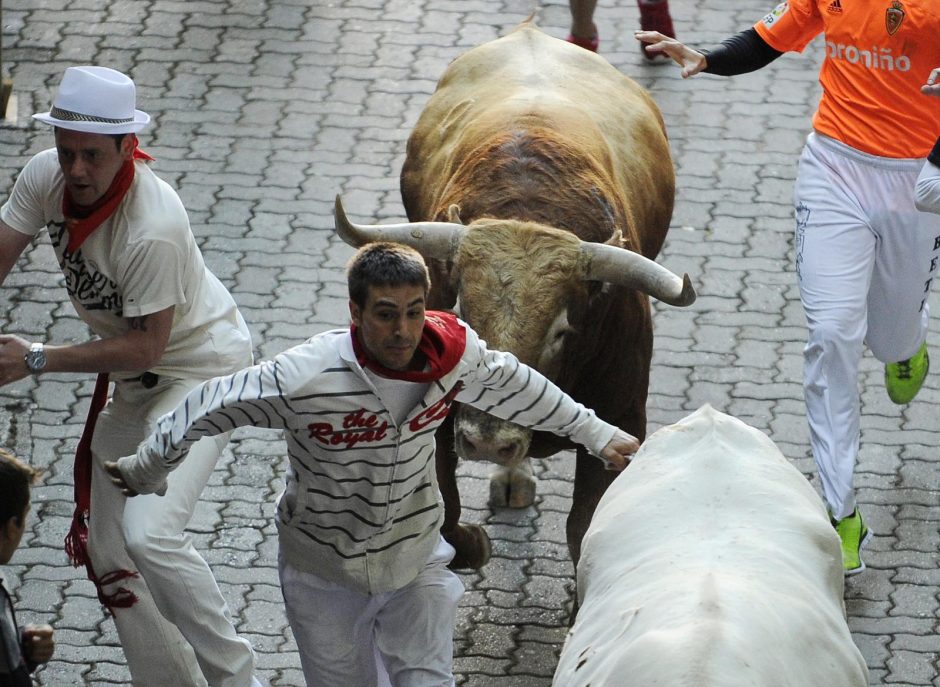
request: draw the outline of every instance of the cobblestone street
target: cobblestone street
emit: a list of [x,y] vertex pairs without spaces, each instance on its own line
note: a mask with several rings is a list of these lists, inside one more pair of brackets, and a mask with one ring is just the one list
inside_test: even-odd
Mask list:
[[[54,144],[50,130],[29,116],[48,109],[64,68],[95,63],[129,73],[138,85],[138,105],[155,119],[140,135],[141,147],[157,158],[152,168],[180,192],[208,266],[229,287],[251,329],[257,359],[264,359],[321,331],[349,324],[344,266],[353,251],[334,235],[332,209],[337,192],[354,222],[404,221],[398,182],[408,134],[449,61],[475,45],[505,34],[533,11],[532,0],[2,0],[2,65],[15,84],[10,118],[0,123],[0,204],[29,156]],[[708,403],[764,431],[817,488],[802,395],[801,374],[805,328],[793,267],[792,187],[798,158],[819,94],[820,41],[800,56],[786,55],[759,72],[727,79],[706,75],[683,81],[673,64],[646,62],[632,34],[639,22],[635,0],[601,0],[595,16],[604,58],[649,89],[665,116],[677,174],[676,210],[660,263],[693,279],[699,299],[685,310],[654,303],[655,347],[648,410],[649,434]],[[884,392],[881,366],[867,351],[861,368],[862,446],[856,477],[860,506],[875,535],[866,551],[867,572],[847,580],[845,596],[850,628],[871,672],[871,685],[939,685],[940,619],[939,376],[932,374],[914,404],[895,407]],[[549,687],[567,629],[574,583],[564,535],[575,461],[571,453],[536,462],[537,503],[515,511],[488,507],[488,467],[465,464],[460,469],[465,519],[483,524],[493,541],[493,559],[481,572],[460,575],[466,586],[455,635],[457,684],[466,687]],[[4,574],[16,597],[20,622],[49,622],[56,628],[56,658],[35,675],[41,687],[126,685],[130,681],[113,622],[106,617],[84,572],[70,567],[62,546],[72,515],[72,461],[95,381],[92,375],[48,374],[0,388],[0,444],[47,470],[34,492],[30,528]],[[276,434],[242,428],[235,433],[189,528],[224,592],[239,628],[257,650],[258,676],[273,687],[304,686],[298,655],[284,613],[278,581],[274,502],[282,487],[285,445]],[[26,252],[0,291],[0,331],[54,344],[86,340],[87,330],[70,305],[47,237]],[[775,4],[770,0],[670,0],[677,34],[692,45],[708,47],[755,22]],[[544,0],[536,23],[560,39],[570,27],[567,1]]]

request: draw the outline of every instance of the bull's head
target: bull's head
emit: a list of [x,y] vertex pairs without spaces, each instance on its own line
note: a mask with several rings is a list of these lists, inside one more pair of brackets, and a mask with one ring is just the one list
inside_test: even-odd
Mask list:
[[[357,247],[373,241],[392,241],[410,245],[430,260],[439,260],[451,265],[449,286],[457,296],[454,308],[493,349],[507,351],[557,382],[567,336],[579,328],[592,285],[600,283],[615,284],[638,290],[671,305],[684,306],[693,302],[696,295],[687,274],[682,279],[655,262],[619,246],[620,236],[613,237],[614,245],[585,242],[570,233],[542,225],[508,220],[479,220],[467,226],[453,222],[427,222],[366,226],[350,223],[337,196],[335,210],[336,230],[345,243]],[[454,421],[458,454],[465,458],[489,460],[511,469],[526,458],[531,440],[531,431],[462,405]]]

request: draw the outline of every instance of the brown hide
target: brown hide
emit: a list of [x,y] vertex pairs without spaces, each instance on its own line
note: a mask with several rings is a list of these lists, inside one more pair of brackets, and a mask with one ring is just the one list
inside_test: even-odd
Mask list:
[[[471,224],[452,263],[432,263],[431,307],[452,307],[459,294],[461,314],[493,348],[509,350],[550,377],[572,396],[641,440],[645,435],[645,406],[653,338],[648,297],[631,289],[581,280],[576,243],[564,231],[585,240],[623,246],[654,260],[662,245],[673,213],[674,172],[660,112],[643,89],[596,54],[550,37],[527,22],[505,37],[478,47],[457,58],[446,70],[409,139],[401,180],[403,201],[410,221],[448,221],[451,205],[459,206],[460,220]],[[578,560],[581,539],[600,496],[614,475],[580,449],[567,536],[574,563]],[[457,565],[480,563],[484,554],[460,550],[478,545],[455,527],[460,511],[450,426],[440,438],[438,472],[447,510],[443,532],[458,550]],[[550,326],[557,313],[566,312],[572,328],[564,337],[560,364],[544,370],[539,353],[552,333]],[[528,454],[544,457],[567,445],[552,435],[536,434]]]
[[571,231],[586,241],[606,241],[617,227],[623,232],[626,246],[652,259],[658,254],[670,222],[674,198],[674,172],[660,111],[643,89],[596,54],[550,37],[526,23],[505,37],[477,47],[451,62],[410,137],[401,178],[402,198],[410,221],[446,220],[449,204],[458,203],[465,223],[480,217],[528,219]]
[[579,240],[571,234],[539,225],[504,221],[480,220],[472,224],[461,242],[454,260],[461,275],[472,275],[472,279],[463,279],[460,288],[462,314],[481,324],[480,333],[485,335],[488,345],[495,349],[510,350],[523,362],[538,368],[546,331],[560,305],[564,305],[578,293],[585,294],[587,283],[580,279],[582,257]]

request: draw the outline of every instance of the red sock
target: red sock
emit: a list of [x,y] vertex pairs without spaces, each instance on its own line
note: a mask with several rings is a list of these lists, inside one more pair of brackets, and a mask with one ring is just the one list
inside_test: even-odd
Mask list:
[[593,52],[597,52],[599,45],[599,36],[596,35],[591,38],[585,38],[574,36],[573,34],[569,34],[566,40],[571,43]]

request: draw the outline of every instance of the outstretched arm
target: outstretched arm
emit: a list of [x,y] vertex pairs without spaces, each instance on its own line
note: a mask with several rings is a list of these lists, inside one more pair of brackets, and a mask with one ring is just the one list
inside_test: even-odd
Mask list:
[[467,386],[456,399],[495,416],[538,431],[544,431],[567,437],[583,446],[607,463],[609,469],[622,470],[639,447],[639,442],[636,438],[597,417],[595,413],[573,399],[536,370],[522,363],[511,353],[486,349],[484,343],[468,330],[468,347],[478,345],[481,355],[472,377],[466,379]]
[[219,435],[241,426],[251,426],[274,429],[284,429],[289,425],[291,413],[288,400],[285,396],[278,363],[273,361],[247,368],[231,375],[211,379],[194,389],[175,410],[160,418],[154,431],[139,447],[136,455],[123,457],[116,462],[106,462],[105,467],[115,485],[127,496],[149,493],[165,493],[167,475],[185,459],[191,446],[203,437]]
[[757,32],[754,28],[749,28],[725,40],[714,50],[703,52],[692,49],[675,39],[657,32],[645,31],[637,31],[634,36],[640,41],[647,44],[647,52],[667,55],[682,67],[682,77],[687,78],[701,72],[724,76],[731,76],[759,70],[783,54],[771,47]]

